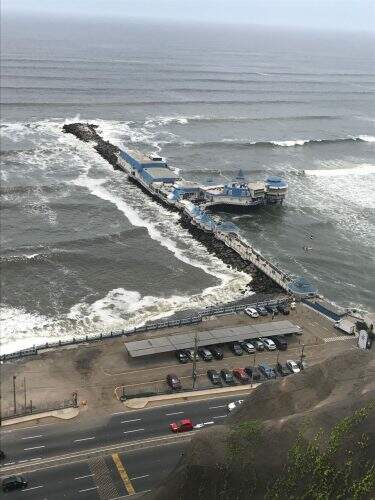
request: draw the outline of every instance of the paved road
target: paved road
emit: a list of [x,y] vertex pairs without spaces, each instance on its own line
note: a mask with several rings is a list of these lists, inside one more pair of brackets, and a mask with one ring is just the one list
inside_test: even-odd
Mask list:
[[91,450],[111,445],[171,434],[168,427],[169,423],[185,417],[191,418],[194,424],[206,421],[219,422],[225,418],[228,413],[226,406],[230,402],[240,397],[235,395],[222,397],[177,404],[138,411],[117,412],[113,414],[91,418],[87,416],[61,423],[52,424],[26,425],[22,428],[1,430],[1,448],[6,452],[6,458],[3,462],[0,471],[6,467],[28,462],[85,450]]
[[[28,479],[28,486],[25,490],[10,492],[4,495],[4,499],[8,497],[13,499],[42,500],[78,499],[109,500],[121,498],[138,493],[150,491],[169,473],[178,462],[186,442],[163,445],[162,452],[160,447],[154,447],[122,453],[114,454],[108,454],[98,458],[45,468],[41,468],[36,464],[32,470],[23,475]],[[125,482],[118,469],[118,459],[123,467],[127,478]]]

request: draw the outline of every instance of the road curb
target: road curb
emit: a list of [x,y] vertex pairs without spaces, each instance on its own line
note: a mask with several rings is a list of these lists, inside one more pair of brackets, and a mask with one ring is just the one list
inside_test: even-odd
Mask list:
[[19,423],[28,422],[35,420],[39,420],[39,419],[51,417],[66,420],[74,418],[79,415],[79,408],[66,408],[64,409],[56,410],[40,413],[28,415],[22,417],[18,417],[1,421],[0,427],[2,427],[19,424]]
[[176,401],[176,402],[183,401],[189,401],[202,398],[207,398],[207,396],[215,396],[219,394],[235,394],[239,392],[242,392],[247,389],[250,391],[254,389],[261,384],[257,383],[258,384],[245,384],[240,386],[226,387],[218,389],[212,389],[197,391],[193,391],[181,393],[147,397],[148,398],[135,398],[124,402],[125,406],[130,409],[143,409],[148,405],[154,403],[159,403],[163,404],[165,401],[169,403]]

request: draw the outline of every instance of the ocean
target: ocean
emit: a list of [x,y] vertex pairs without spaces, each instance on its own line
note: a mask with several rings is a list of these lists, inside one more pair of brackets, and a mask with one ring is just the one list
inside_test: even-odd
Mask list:
[[280,175],[289,183],[289,194],[283,207],[260,208],[246,214],[222,213],[221,218],[233,221],[247,240],[286,271],[311,280],[328,299],[343,306],[367,310],[373,308],[375,281],[375,80],[374,39],[370,35],[308,32],[255,27],[164,24],[99,20],[29,20],[7,19],[3,32],[1,69],[2,103],[1,148],[2,169],[1,186],[1,352],[9,352],[48,341],[139,325],[181,311],[241,298],[249,277],[232,269],[211,254],[178,224],[178,216],[158,205],[100,157],[91,147],[62,132],[62,124],[80,120],[98,124],[100,133],[115,145],[163,154],[185,179],[217,183],[234,178],[241,167],[248,180],[262,179],[271,174]]

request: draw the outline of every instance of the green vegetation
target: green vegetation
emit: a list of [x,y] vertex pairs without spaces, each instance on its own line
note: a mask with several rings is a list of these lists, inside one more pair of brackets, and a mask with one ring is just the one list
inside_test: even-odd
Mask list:
[[283,500],[287,498],[291,500],[332,500],[351,499],[355,500],[375,498],[375,463],[371,453],[369,437],[366,433],[361,433],[361,427],[369,418],[374,420],[375,400],[358,410],[354,414],[339,421],[326,437],[323,432],[318,433],[312,441],[306,441],[302,434],[298,435],[296,442],[289,452],[288,457],[288,465],[283,473],[270,487],[266,496],[267,500]]

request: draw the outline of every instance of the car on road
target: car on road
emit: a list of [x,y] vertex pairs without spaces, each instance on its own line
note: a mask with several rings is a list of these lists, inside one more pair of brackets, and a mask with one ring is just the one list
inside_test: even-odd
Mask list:
[[225,383],[230,384],[235,384],[235,381],[232,373],[227,369],[222,369],[220,373],[222,378]]
[[286,364],[291,373],[295,374],[300,372],[300,369],[297,364],[294,360],[287,360]]
[[291,373],[289,369],[286,365],[287,364],[283,364],[279,362],[276,365],[276,370],[282,377],[290,375]]
[[233,374],[236,378],[238,380],[242,383],[249,383],[250,381],[250,379],[244,368],[237,368],[233,369]]
[[274,336],[276,337],[272,337],[272,339],[276,346],[279,350],[287,350],[288,344],[287,340],[282,336]]
[[241,356],[243,355],[243,351],[239,342],[234,342],[232,343],[228,343],[229,347],[233,353],[237,356]]
[[215,385],[222,385],[222,381],[220,375],[220,374],[217,370],[211,369],[207,371],[207,375],[211,382]]
[[227,407],[229,412],[230,412],[237,408],[242,404],[244,400],[236,400],[238,401],[234,401],[230,403],[229,403]]
[[173,390],[180,390],[182,387],[180,379],[174,374],[168,374],[166,378],[167,383],[172,389]]
[[212,361],[213,357],[211,353],[207,348],[202,347],[198,349],[198,353],[201,358],[205,361]]
[[176,354],[176,357],[179,362],[184,364],[189,362],[189,358],[186,353],[187,352],[181,351],[176,351],[175,356]]
[[266,350],[271,351],[276,350],[276,346],[272,339],[266,338],[260,338]]
[[216,423],[213,421],[209,421],[205,422],[199,423],[193,426],[194,429],[200,429],[210,425],[214,425]]
[[253,344],[249,342],[245,341],[239,343],[241,347],[246,353],[251,354],[255,353],[255,348]]
[[195,356],[195,360],[197,361],[199,360],[199,356],[197,351],[196,354],[193,348],[188,348],[190,349],[185,349],[184,351],[190,360],[193,361]]
[[255,307],[248,307],[246,308],[245,309],[245,313],[249,316],[253,318],[258,318],[259,316],[259,314]]
[[254,339],[251,341],[257,351],[261,352],[264,351],[264,347],[263,342],[258,339]]
[[249,376],[250,380],[255,381],[260,381],[262,378],[262,376],[258,368],[256,367],[249,367],[245,367],[246,374],[247,373]]
[[277,307],[280,313],[282,313],[284,315],[289,315],[290,311],[288,305],[283,303],[284,304],[279,304]]
[[214,358],[218,360],[219,360],[223,359],[224,355],[223,350],[219,347],[215,345],[209,347],[209,350]]
[[258,306],[256,309],[260,316],[267,316],[268,313],[266,308],[263,306]]
[[27,487],[28,483],[26,479],[22,476],[18,475],[14,475],[4,478],[2,481],[2,489],[4,492],[13,490],[24,489]]
[[277,376],[275,370],[269,366],[266,362],[265,362],[258,364],[258,367],[260,371],[266,379],[273,379],[277,378]]
[[173,422],[169,424],[169,427],[171,431],[176,433],[185,432],[193,430],[194,427],[192,422],[188,417],[177,422]]
[[277,306],[275,305],[267,305],[265,306],[268,312],[275,315],[278,315],[279,312]]

